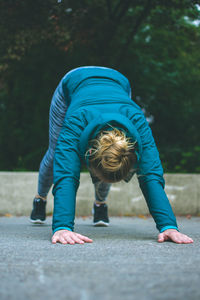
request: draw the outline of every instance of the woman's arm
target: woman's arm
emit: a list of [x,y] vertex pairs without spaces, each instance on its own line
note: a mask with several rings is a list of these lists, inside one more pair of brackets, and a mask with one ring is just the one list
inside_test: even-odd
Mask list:
[[65,118],[64,124],[59,136],[55,152],[54,163],[54,185],[53,189],[54,201],[53,228],[53,233],[59,229],[67,229],[73,231],[74,224],[75,210],[76,193],[79,186],[80,172],[80,159],[78,155],[78,140],[80,135],[77,127],[75,122],[75,125],[72,119]]
[[[142,143],[142,153],[139,164],[139,168],[137,173],[140,187],[142,191],[148,206],[150,212],[155,221],[157,229],[160,231],[159,240],[160,242],[165,240],[170,239],[176,242],[177,238],[184,241],[185,239],[182,234],[178,232],[178,228],[176,220],[169,201],[165,192],[164,189],[165,182],[163,176],[163,170],[156,145],[150,128],[143,114],[138,114],[133,121],[140,135]],[[173,233],[176,232],[176,235]]]
[[140,136],[142,145],[142,152],[140,155],[137,174],[140,187],[142,191],[148,206],[149,210],[153,217],[156,223],[157,228],[160,232],[164,230],[169,228],[178,229],[175,217],[168,199],[164,190],[165,182],[163,176],[163,170],[156,145],[150,128],[142,112],[134,116],[132,120]]
[[65,118],[65,120],[57,144],[55,152],[54,163],[54,189],[53,187],[54,202],[53,223],[52,228],[54,234],[52,240],[53,243],[60,242],[65,244],[68,243],[73,243],[73,241],[79,243],[86,241],[92,241],[86,237],[80,235],[72,232],[74,227],[75,209],[76,196],[77,190],[79,186],[80,172],[80,160],[78,146],[79,138],[83,128],[83,125],[80,119],[76,116],[75,118]]
[[175,217],[168,199],[166,194],[164,190],[164,186],[162,184],[159,180],[155,178],[151,180],[144,180],[142,176],[138,178],[139,180],[140,187],[142,191],[148,206],[149,210],[153,217],[156,223],[156,226],[159,231],[162,232],[167,229],[171,228],[172,229],[178,229],[178,228]]

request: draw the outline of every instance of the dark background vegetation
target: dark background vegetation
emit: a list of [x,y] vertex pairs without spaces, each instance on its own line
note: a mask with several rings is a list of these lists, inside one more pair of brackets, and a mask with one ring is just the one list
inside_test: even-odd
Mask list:
[[200,14],[199,1],[183,0],[137,0],[58,0],[17,0],[0,0],[0,34],[1,38],[0,49],[0,170],[38,170],[39,164],[48,146],[48,114],[52,94],[62,76],[71,69],[79,66],[90,65],[100,65],[115,68],[128,77],[132,85],[133,99],[149,114],[155,118],[151,126],[159,150],[165,171],[170,172],[200,172],[200,98]]

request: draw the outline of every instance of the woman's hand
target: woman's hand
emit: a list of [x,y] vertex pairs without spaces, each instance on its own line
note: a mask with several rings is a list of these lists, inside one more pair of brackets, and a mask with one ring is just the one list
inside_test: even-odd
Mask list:
[[193,240],[189,237],[186,235],[179,232],[175,229],[168,229],[158,235],[158,242],[163,242],[167,240],[170,240],[176,243],[180,244],[184,244],[193,243]]
[[76,243],[80,244],[84,244],[85,242],[89,243],[93,242],[92,240],[87,237],[77,233],[67,230],[59,230],[55,232],[52,237],[52,243],[55,244],[58,242],[62,244],[70,244],[72,245]]

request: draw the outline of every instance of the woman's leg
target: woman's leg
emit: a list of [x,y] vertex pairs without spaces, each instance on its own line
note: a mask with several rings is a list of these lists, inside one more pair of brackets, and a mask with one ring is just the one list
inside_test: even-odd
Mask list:
[[110,183],[106,183],[102,181],[101,181],[96,177],[90,173],[91,178],[94,185],[95,193],[95,200],[93,208],[93,222],[94,226],[107,226],[109,225],[108,208],[106,202],[106,201],[111,185]]
[[100,181],[96,181],[98,182],[94,183],[95,193],[95,200],[96,204],[100,204],[105,203],[111,186],[111,184]]
[[59,136],[60,131],[62,127],[65,116],[67,109],[66,100],[65,100],[62,88],[61,81],[60,83],[56,89],[53,96],[50,108],[49,121],[49,147],[40,165],[39,173],[38,186],[38,195],[41,197],[46,198],[47,195],[50,189],[53,182],[53,162],[56,144]]
[[45,222],[46,216],[46,198],[51,186],[53,182],[53,161],[56,144],[65,116],[67,110],[67,106],[62,89],[61,81],[54,93],[51,104],[50,108],[49,121],[49,147],[40,165],[38,183],[38,193],[33,201],[33,208],[30,217],[30,222],[37,224],[41,224]]
[[[67,102],[64,96],[64,93],[62,87],[62,79],[54,93],[52,100],[50,109],[49,124],[49,147],[40,165],[39,173],[38,186],[38,197],[45,199],[50,189],[53,182],[53,162],[55,150],[56,145],[59,134],[62,127],[65,116],[67,109]],[[73,69],[66,74],[63,79],[70,78],[72,74],[88,67],[79,67],[74,69]]]
[[99,204],[104,203],[105,203],[110,189],[111,187],[111,183],[106,183],[100,180],[99,179],[95,174],[91,172],[90,167],[89,169],[89,173],[92,180],[93,186],[94,184],[95,196],[95,202]]

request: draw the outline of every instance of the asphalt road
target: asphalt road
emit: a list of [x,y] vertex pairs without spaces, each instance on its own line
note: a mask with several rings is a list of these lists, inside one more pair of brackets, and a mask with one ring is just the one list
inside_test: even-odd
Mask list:
[[51,299],[84,300],[135,299],[170,300],[187,299],[200,300],[200,218],[178,218],[179,229],[186,234],[190,235],[194,240],[193,244],[183,245],[166,242],[162,244],[157,243],[157,232],[154,222],[151,218],[144,219],[136,218],[111,218],[111,225],[107,228],[96,228],[91,226],[91,218],[77,219],[75,231],[91,237],[94,241],[92,244],[72,245],[51,244],[51,218],[48,219],[47,225],[37,226],[29,224],[27,217],[0,217],[0,299],[35,300]]

